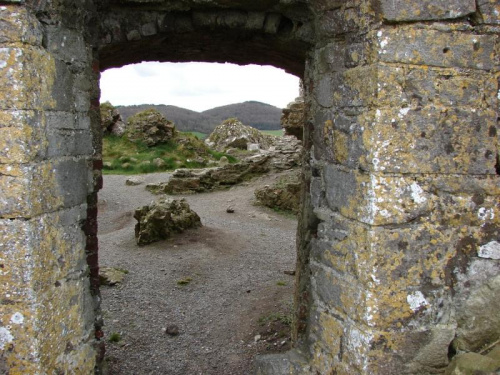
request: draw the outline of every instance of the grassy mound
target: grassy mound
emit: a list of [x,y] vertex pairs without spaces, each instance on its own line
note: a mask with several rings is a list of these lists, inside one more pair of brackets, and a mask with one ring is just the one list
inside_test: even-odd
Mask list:
[[175,137],[168,141],[152,147],[140,142],[132,142],[125,137],[119,137],[112,135],[108,135],[103,138],[103,160],[104,164],[103,173],[108,174],[137,174],[159,172],[183,168],[202,168],[207,166],[211,163],[218,161],[222,156],[226,156],[231,163],[237,162],[237,159],[229,155],[211,150],[199,139],[194,135],[183,133],[178,133]]

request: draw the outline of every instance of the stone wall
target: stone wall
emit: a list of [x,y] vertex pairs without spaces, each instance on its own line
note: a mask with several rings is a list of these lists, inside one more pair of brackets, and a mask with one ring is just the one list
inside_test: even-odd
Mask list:
[[498,294],[499,266],[498,255],[483,256],[486,248],[499,249],[498,104],[498,3],[465,1],[439,2],[380,1],[376,8],[373,3],[360,1],[347,3],[317,2],[317,44],[307,63],[305,82],[307,106],[310,110],[306,136],[310,138],[311,154],[309,170],[310,210],[305,207],[299,258],[303,262],[309,261],[309,267],[302,265],[297,301],[302,303],[297,328],[305,331],[303,351],[312,370],[324,374],[424,374],[442,372],[453,353],[460,350],[473,351],[495,341],[500,335],[499,319],[494,315],[499,306],[493,295]]
[[498,104],[500,8],[496,0],[407,1],[403,0],[300,1],[212,0],[202,1],[92,0],[10,1],[0,4],[0,233],[0,277],[2,288],[0,308],[0,373],[92,374],[101,352],[98,281],[96,205],[100,185],[101,131],[99,120],[99,70],[141,60],[180,61],[220,61],[273,64],[303,77],[305,104],[303,205],[299,220],[295,303],[294,350],[284,355],[259,358],[256,372],[263,374],[426,374],[443,372],[451,357],[459,351],[477,351],[499,338],[498,298],[500,286],[500,182]]
[[2,290],[0,305],[0,372],[14,374],[82,374],[93,373],[96,361],[95,336],[95,317],[98,301],[97,264],[96,190],[99,184],[99,175],[93,173],[101,141],[94,134],[98,130],[98,69],[91,70],[95,55],[87,38],[86,10],[92,3],[77,2],[76,9],[57,2],[50,6],[40,2],[27,5],[18,1],[10,1],[0,7],[0,182],[0,282]]

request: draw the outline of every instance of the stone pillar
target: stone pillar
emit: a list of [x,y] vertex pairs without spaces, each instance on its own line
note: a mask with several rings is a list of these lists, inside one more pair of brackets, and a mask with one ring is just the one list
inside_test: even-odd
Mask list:
[[0,286],[0,372],[13,374],[62,373],[90,374],[94,372],[96,354],[94,346],[96,296],[91,294],[91,282],[87,260],[90,241],[95,232],[93,198],[98,187],[99,175],[94,175],[94,158],[101,152],[93,143],[99,144],[98,130],[98,74],[92,71],[93,52],[83,35],[83,28],[77,19],[64,18],[54,4],[50,9],[35,9],[18,0],[0,7]]
[[381,1],[376,9],[368,2],[355,2],[360,6],[321,3],[317,29],[319,42],[310,60],[305,86],[313,117],[310,204],[318,223],[315,229],[309,225],[303,247],[309,254],[310,276],[305,272],[303,278],[310,278],[309,289],[303,288],[302,306],[309,306],[308,314],[298,314],[306,330],[303,346],[312,373],[331,374],[425,374],[443,371],[458,350],[475,351],[498,340],[500,333],[499,298],[500,293],[499,234],[500,222],[498,144],[498,74],[499,50],[497,1],[482,2],[477,9],[475,1]]

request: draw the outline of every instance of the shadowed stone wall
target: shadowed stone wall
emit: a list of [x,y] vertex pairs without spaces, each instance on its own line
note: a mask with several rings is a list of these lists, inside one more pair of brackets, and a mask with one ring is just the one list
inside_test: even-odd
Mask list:
[[284,355],[259,357],[255,370],[261,374],[426,374],[443,372],[451,358],[462,351],[477,352],[500,338],[500,233],[500,179],[498,105],[500,7],[497,0],[408,1],[404,0],[252,0],[125,0],[117,1],[68,0],[0,1],[0,286],[0,374],[91,374],[102,352],[99,310],[96,207],[101,165],[98,71],[142,60],[197,61],[274,64],[303,78],[305,107],[303,207],[299,222],[295,303],[294,349]]

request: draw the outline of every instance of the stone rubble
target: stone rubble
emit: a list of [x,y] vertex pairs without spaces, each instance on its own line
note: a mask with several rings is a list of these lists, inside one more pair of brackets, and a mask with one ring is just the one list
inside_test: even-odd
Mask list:
[[134,142],[141,141],[149,147],[151,147],[161,143],[167,142],[175,136],[176,132],[174,124],[168,120],[159,112],[153,109],[149,109],[135,114],[128,119],[126,135],[128,139]]
[[256,190],[254,194],[257,200],[262,204],[267,207],[284,211],[288,211],[298,215],[300,207],[300,189],[301,185],[300,172],[297,171],[292,174],[284,176],[277,182],[271,186],[267,185]]
[[256,151],[260,149],[268,149],[272,143],[272,137],[264,134],[252,127],[244,125],[237,118],[231,118],[224,121],[222,124],[218,125],[205,141],[205,142],[209,147],[218,151],[222,152],[228,149],[235,148],[245,150]]
[[137,221],[135,228],[135,235],[137,244],[141,246],[166,239],[175,233],[180,233],[187,229],[200,227],[202,224],[199,216],[191,209],[185,199],[175,200],[162,196],[148,205],[135,209],[134,217]]
[[126,124],[124,123],[118,110],[108,102],[100,104],[100,110],[101,122],[103,130],[104,135],[108,134],[112,134],[117,136],[121,136],[125,133],[126,129]]

